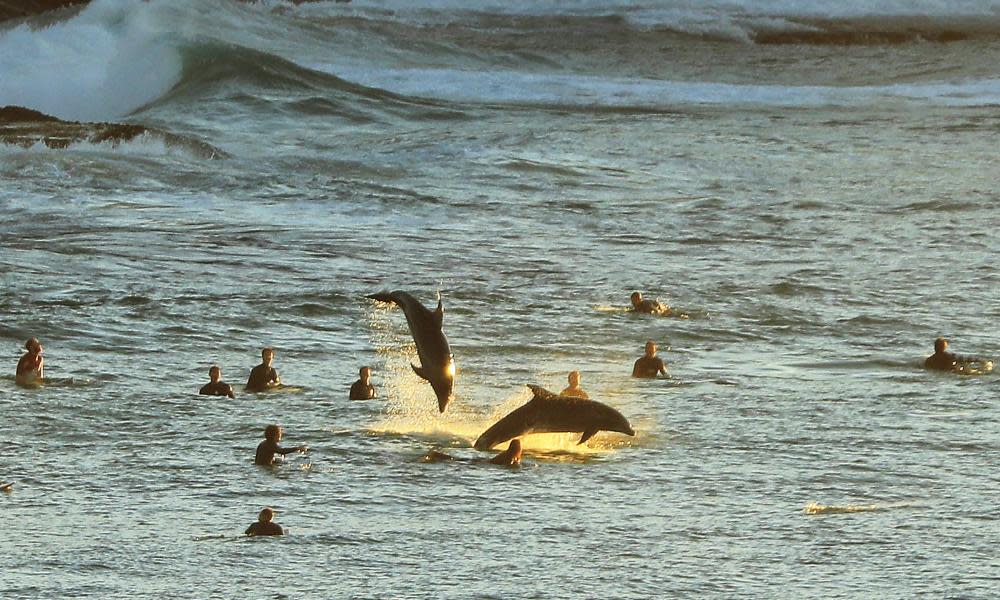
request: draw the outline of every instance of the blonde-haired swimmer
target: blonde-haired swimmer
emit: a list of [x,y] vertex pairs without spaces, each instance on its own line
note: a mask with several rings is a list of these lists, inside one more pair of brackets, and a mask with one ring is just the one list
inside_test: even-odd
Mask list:
[[581,376],[579,371],[573,370],[568,375],[568,380],[569,386],[564,389],[560,392],[560,395],[585,399],[589,399],[588,395],[580,386]]
[[666,375],[666,368],[663,360],[656,355],[657,349],[656,345],[652,340],[648,340],[645,345],[645,354],[634,362],[632,377],[641,378],[656,378],[659,373]]

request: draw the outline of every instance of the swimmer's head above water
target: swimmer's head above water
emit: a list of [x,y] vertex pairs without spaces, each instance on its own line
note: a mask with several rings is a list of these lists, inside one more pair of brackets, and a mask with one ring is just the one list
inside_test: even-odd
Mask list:
[[31,337],[26,341],[24,346],[27,351],[36,354],[41,354],[43,350],[42,346],[37,338]]
[[638,309],[642,303],[643,299],[642,294],[638,291],[634,291],[630,297],[631,303],[634,308]]
[[935,347],[935,353],[938,354],[944,353],[947,349],[949,345],[947,339],[940,337],[935,340],[934,349]]
[[271,424],[265,427],[264,436],[267,440],[271,440],[277,442],[281,440],[283,433],[282,427],[276,424]]
[[212,383],[218,383],[221,379],[221,369],[218,365],[213,365],[209,370],[209,375]]
[[492,458],[489,462],[493,464],[508,466],[516,466],[520,465],[522,454],[522,445],[519,438],[515,438],[510,441],[508,448],[504,451]]
[[514,438],[510,443],[508,447],[508,451],[516,463],[520,462],[522,455],[522,444],[520,438]]
[[268,366],[272,364],[274,356],[274,349],[270,347],[266,347],[261,350],[262,363]]

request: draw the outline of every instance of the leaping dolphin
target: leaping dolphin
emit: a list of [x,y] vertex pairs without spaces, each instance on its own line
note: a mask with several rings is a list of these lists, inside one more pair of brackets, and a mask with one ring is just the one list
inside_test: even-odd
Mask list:
[[437,397],[440,413],[444,412],[451,398],[456,373],[455,364],[448,341],[442,330],[443,306],[440,297],[436,310],[431,312],[409,293],[401,291],[374,293],[366,297],[383,302],[395,303],[403,309],[411,333],[415,342],[421,366],[410,365],[416,374],[430,383]]
[[532,433],[567,432],[583,432],[578,444],[584,443],[600,430],[612,431],[634,436],[635,432],[625,417],[615,409],[600,402],[558,395],[552,393],[539,386],[528,384],[534,395],[528,402],[510,413],[485,431],[475,442],[474,447],[479,450],[486,450],[508,440]]

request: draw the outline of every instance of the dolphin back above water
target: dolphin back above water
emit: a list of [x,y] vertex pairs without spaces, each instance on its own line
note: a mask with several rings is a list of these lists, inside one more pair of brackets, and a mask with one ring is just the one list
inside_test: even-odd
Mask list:
[[409,328],[415,342],[421,366],[410,365],[416,374],[430,383],[437,397],[440,413],[444,412],[452,396],[455,374],[455,365],[448,341],[442,330],[443,306],[440,299],[435,311],[430,311],[409,293],[401,291],[374,293],[366,297],[379,301],[396,304],[401,307],[406,317]]
[[552,393],[539,386],[528,384],[534,395],[530,401],[508,414],[488,429],[476,440],[474,447],[479,450],[486,450],[508,440],[532,433],[581,432],[582,436],[577,444],[584,443],[599,431],[603,430],[623,433],[632,436],[636,435],[627,419],[617,410],[600,402],[558,395]]

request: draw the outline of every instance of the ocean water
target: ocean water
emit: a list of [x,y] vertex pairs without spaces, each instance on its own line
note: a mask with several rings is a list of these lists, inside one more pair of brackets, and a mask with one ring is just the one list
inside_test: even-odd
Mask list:
[[[0,594],[4,598],[650,598],[995,598],[1000,573],[998,375],[939,375],[920,368],[936,337],[945,335],[959,354],[999,357],[1000,2],[641,1],[365,1],[315,3],[98,0],[64,20],[0,25],[0,105],[18,104],[71,120],[134,122],[177,134],[57,150],[0,146],[0,338],[9,372],[0,380],[0,480],[18,482],[0,501],[8,527],[0,546]],[[477,464],[472,442],[491,423],[528,399],[527,382],[559,391],[573,368],[582,371],[585,390],[629,417],[637,436],[602,433],[582,447],[573,435],[529,436],[520,469]],[[432,306],[440,295],[458,371],[455,400],[441,416],[430,388],[409,370],[418,359],[401,311],[375,305],[364,294],[405,289]],[[30,335],[42,339],[50,383],[37,390],[14,386],[13,367]],[[252,467],[253,452],[268,422],[285,426],[285,444],[311,448],[272,469]],[[286,390],[253,396],[240,389],[262,346],[273,346]],[[647,339],[657,340],[671,377],[645,382],[628,376]],[[273,506],[290,535],[275,540],[240,536],[262,506]],[[624,310],[633,289],[676,306],[687,318],[634,316]],[[238,388],[236,400],[197,396],[212,363]],[[348,402],[347,389],[364,364],[373,366],[379,400]],[[426,464],[419,459],[433,448],[466,460]]]

